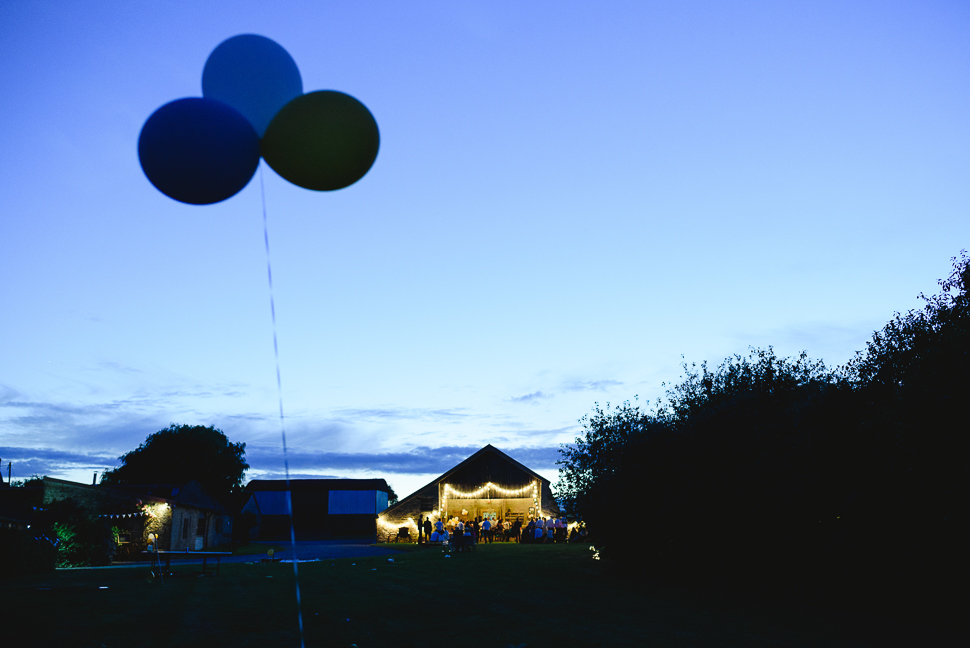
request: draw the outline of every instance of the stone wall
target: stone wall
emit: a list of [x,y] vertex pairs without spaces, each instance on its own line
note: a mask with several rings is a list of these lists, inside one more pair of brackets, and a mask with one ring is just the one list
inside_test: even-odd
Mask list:
[[194,550],[197,531],[198,518],[200,512],[196,509],[184,507],[175,507],[172,514],[172,523],[169,550],[174,551]]
[[407,527],[410,532],[411,540],[416,541],[418,537],[417,520],[421,517],[436,519],[432,514],[437,507],[437,485],[433,484],[421,489],[398,504],[387,509],[378,515],[377,526],[378,541],[394,541],[401,527]]
[[[163,543],[159,546],[174,551],[194,551],[230,543],[232,518],[229,514],[208,512],[195,508],[183,506],[175,506],[172,512],[167,545]],[[198,546],[197,538],[201,537],[198,532],[201,519],[205,534],[202,547]]]
[[92,512],[98,512],[107,505],[120,503],[135,499],[125,494],[116,492],[106,487],[69,482],[45,477],[43,481],[44,487],[43,503],[48,504],[54,501],[68,499],[74,499],[82,507]]

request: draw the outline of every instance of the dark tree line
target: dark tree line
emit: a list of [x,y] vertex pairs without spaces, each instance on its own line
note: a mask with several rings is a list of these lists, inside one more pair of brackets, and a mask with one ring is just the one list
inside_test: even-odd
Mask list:
[[896,316],[845,366],[832,370],[806,356],[778,359],[771,348],[729,358],[717,367],[685,365],[685,378],[650,410],[628,402],[614,408],[598,406],[580,421],[585,429],[574,445],[563,447],[558,491],[572,513],[583,517],[594,531],[603,557],[626,561],[659,578],[696,583],[724,583],[769,592],[788,591],[815,598],[863,601],[910,610],[954,610],[952,592],[965,580],[968,498],[968,395],[970,391],[970,261],[964,251],[936,296],[924,297],[925,307]]
[[157,484],[183,485],[192,480],[199,482],[207,492],[218,500],[225,501],[232,493],[240,490],[245,471],[249,466],[245,459],[245,443],[232,443],[222,431],[210,426],[173,425],[149,435],[139,447],[120,457],[121,466],[103,473],[101,483],[107,485],[134,484],[138,485]]
[[[152,434],[137,448],[120,457],[121,466],[104,472],[101,483],[107,485],[143,485],[163,484],[181,486],[190,481],[197,481],[216,499],[226,503],[231,495],[241,489],[241,482],[248,465],[245,460],[245,443],[231,443],[222,431],[209,426],[172,425]],[[39,499],[31,525],[25,530],[0,528],[0,575],[49,570],[58,567],[105,565],[111,562],[116,550],[115,533],[107,518],[99,517],[98,511],[82,505],[73,499],[53,501],[41,507]],[[35,475],[18,485],[26,489],[42,485],[44,479]]]

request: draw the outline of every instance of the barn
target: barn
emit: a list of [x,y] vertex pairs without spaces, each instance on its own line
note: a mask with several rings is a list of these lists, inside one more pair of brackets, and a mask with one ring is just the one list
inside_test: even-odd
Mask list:
[[552,493],[549,481],[491,445],[487,445],[430,483],[384,511],[378,517],[378,534],[383,540],[396,536],[400,528],[408,526],[412,538],[417,538],[417,519],[430,516],[434,520],[458,517],[464,520],[487,517],[513,523],[518,519],[525,524],[532,518],[558,517],[561,513]]
[[[294,530],[298,540],[315,540],[335,536],[374,536],[376,515],[388,507],[388,485],[384,479],[291,479],[289,483],[292,505]],[[261,539],[289,539],[290,525],[286,504],[287,484],[286,480],[263,480],[255,479],[246,484],[246,491],[253,494],[258,522],[257,536]]]

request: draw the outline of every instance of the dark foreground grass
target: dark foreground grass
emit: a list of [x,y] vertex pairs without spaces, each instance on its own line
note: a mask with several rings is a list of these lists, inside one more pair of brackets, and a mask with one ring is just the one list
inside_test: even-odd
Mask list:
[[276,543],[253,543],[240,546],[222,545],[210,548],[211,551],[230,551],[235,555],[240,555],[253,556],[256,558],[263,558],[267,557],[267,553],[271,548],[276,553],[284,552],[287,548],[287,543],[282,542]]
[[[868,646],[866,628],[838,621],[835,616],[680,591],[668,587],[646,586],[604,562],[592,560],[588,546],[538,546],[497,544],[479,547],[475,552],[448,557],[439,549],[421,548],[379,558],[334,560],[299,564],[306,645],[343,647],[464,645],[486,648],[513,646],[579,648],[598,646]],[[94,648],[172,646],[299,647],[292,564],[222,564],[220,577],[197,577],[187,565],[177,566],[178,576],[150,582],[148,567],[59,571],[53,574],[0,580],[1,631],[5,645]]]

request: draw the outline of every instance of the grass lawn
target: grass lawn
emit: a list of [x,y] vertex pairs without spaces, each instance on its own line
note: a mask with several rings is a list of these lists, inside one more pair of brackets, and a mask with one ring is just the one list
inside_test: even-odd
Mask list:
[[[333,560],[299,564],[306,646],[373,647],[468,645],[483,648],[514,646],[579,648],[597,646],[863,646],[859,627],[848,628],[830,615],[785,611],[780,607],[642,585],[602,561],[593,561],[588,546],[543,546],[496,544],[478,547],[475,552],[448,557],[440,550],[406,545],[393,557]],[[215,646],[299,647],[292,564],[222,564],[220,577],[199,577],[190,573],[195,567],[172,564],[178,575],[161,582],[148,580],[148,567],[65,570],[48,575],[0,579],[0,632],[4,645],[80,648]]]
[[263,558],[267,557],[268,550],[272,548],[277,553],[285,551],[287,547],[287,543],[283,542],[275,543],[252,543],[245,545],[238,546],[220,545],[207,550],[214,551],[230,551],[235,555],[250,555]]

